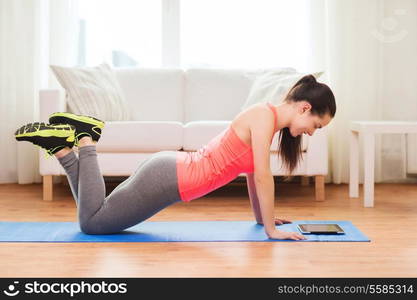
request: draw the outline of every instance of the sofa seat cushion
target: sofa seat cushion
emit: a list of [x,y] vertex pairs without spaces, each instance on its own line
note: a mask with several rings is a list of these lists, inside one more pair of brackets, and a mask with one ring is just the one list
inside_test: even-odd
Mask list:
[[181,122],[173,121],[108,121],[105,125],[100,140],[97,144],[97,152],[155,152],[165,150],[178,150],[182,148],[182,140],[183,126]]

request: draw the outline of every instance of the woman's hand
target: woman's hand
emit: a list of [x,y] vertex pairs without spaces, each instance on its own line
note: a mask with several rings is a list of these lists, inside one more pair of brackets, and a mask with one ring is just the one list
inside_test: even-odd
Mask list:
[[301,240],[305,240],[308,239],[301,234],[296,232],[287,232],[279,230],[275,230],[272,232],[267,234],[270,239],[284,239]]
[[[283,219],[275,218],[275,225],[279,225],[292,223],[291,221]],[[262,220],[261,222],[257,222],[258,224],[263,225],[263,224]]]

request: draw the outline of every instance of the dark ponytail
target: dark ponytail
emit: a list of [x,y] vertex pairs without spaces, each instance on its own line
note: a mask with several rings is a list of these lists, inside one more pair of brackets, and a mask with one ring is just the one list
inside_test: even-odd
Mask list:
[[[306,101],[312,105],[311,114],[317,115],[321,118],[328,113],[333,118],[336,111],[336,107],[335,98],[330,88],[326,84],[317,82],[315,77],[313,75],[309,74],[298,80],[288,92],[283,101],[289,103],[293,102]],[[297,167],[300,157],[302,160],[302,135],[295,137],[291,135],[289,128],[286,127],[279,131],[278,155],[280,155],[284,166],[288,171],[287,176],[284,177],[284,181],[288,181],[293,171]]]

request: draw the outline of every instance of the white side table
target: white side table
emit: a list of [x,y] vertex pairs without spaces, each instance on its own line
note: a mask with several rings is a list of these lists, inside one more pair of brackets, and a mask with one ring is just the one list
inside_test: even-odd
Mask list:
[[374,207],[374,171],[375,149],[375,134],[380,133],[398,133],[402,134],[413,133],[417,133],[417,122],[397,121],[350,121],[350,169],[349,192],[349,197],[359,198],[359,134],[361,134],[363,138],[363,147],[364,159],[363,163],[364,175],[364,207]]

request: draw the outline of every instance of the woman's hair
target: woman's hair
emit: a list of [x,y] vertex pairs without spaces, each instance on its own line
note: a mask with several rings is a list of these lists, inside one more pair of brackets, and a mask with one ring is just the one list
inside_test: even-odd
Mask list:
[[[289,103],[293,102],[306,101],[312,105],[311,114],[317,115],[321,118],[327,114],[328,114],[333,118],[336,111],[336,107],[335,98],[330,88],[324,83],[317,82],[315,77],[313,75],[309,74],[298,80],[289,90],[283,101]],[[293,171],[302,157],[301,141],[302,136],[293,137],[290,132],[289,128],[285,126],[279,133],[278,155],[280,155],[284,165],[288,172],[283,181],[288,181]]]

